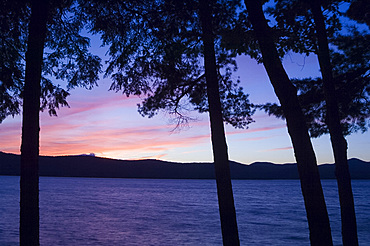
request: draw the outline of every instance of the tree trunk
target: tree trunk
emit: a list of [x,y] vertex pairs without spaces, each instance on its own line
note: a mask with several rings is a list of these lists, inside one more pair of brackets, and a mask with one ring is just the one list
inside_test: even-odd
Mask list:
[[357,229],[355,212],[351,181],[347,158],[347,143],[344,137],[341,126],[340,121],[338,105],[336,98],[335,83],[333,76],[327,37],[325,24],[323,15],[322,13],[320,1],[314,0],[316,1],[311,1],[311,8],[315,24],[316,33],[318,44],[318,57],[322,75],[326,105],[326,123],[329,130],[335,162],[335,172],[337,180],[341,211],[342,235],[342,241],[344,246],[354,246],[358,245]]
[[46,34],[47,12],[48,2],[35,0],[31,2],[31,15],[29,24],[27,50],[26,57],[26,64],[25,85],[23,95],[23,110],[22,133],[21,156],[20,198],[20,245],[39,245],[39,169],[38,165],[39,151],[39,121],[40,99],[41,88],[40,85],[44,43]]
[[222,111],[219,92],[217,69],[214,46],[214,39],[212,29],[212,14],[210,5],[208,0],[200,0],[200,17],[203,34],[204,56],[207,90],[209,109],[211,132],[211,137],[213,149],[214,163],[218,197],[219,209],[223,241],[223,245],[240,245],[237,224],[232,187],[228,155],[227,146],[224,129]]
[[263,13],[261,2],[254,0],[244,0],[248,11],[249,19],[251,22],[263,56],[263,63],[282,107],[287,123],[288,130],[294,149],[301,185],[302,192],[304,199],[309,227],[311,245],[333,245],[329,220],[320,179],[315,154],[312,146],[304,116],[298,101],[296,89],[291,82],[283,67],[277,52],[275,44],[271,36],[270,31]]

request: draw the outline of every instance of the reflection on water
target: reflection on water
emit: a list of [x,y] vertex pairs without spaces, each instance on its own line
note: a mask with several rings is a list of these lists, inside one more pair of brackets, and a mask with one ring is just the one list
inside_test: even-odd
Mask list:
[[[41,245],[208,245],[222,245],[215,181],[211,180],[169,180],[123,179],[66,178],[40,177],[40,237]],[[298,180],[274,180],[270,181],[236,180],[233,184],[241,245],[309,245],[307,223]],[[0,176],[0,245],[18,245],[19,197],[19,177]],[[366,197],[370,188],[370,181],[353,181],[353,185],[359,229],[360,244],[366,245],[370,240],[370,203]],[[335,180],[324,180],[323,185],[332,227],[335,245],[341,245],[339,209]]]

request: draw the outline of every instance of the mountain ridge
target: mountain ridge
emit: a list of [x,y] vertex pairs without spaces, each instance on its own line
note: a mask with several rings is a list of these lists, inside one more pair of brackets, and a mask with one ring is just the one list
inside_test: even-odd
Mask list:
[[[40,176],[77,177],[123,178],[145,178],[168,179],[215,179],[214,172],[213,163],[180,163],[150,159],[138,160],[120,160],[94,156],[90,155],[77,155],[72,156],[40,156]],[[230,169],[232,179],[299,179],[296,163],[276,164],[269,162],[256,162],[248,165],[230,161]],[[20,156],[15,154],[5,153],[0,151],[0,175],[20,175]],[[370,163],[356,158],[350,158],[349,163],[350,171],[352,179],[370,179]],[[321,179],[335,179],[334,164],[321,164],[319,168]]]

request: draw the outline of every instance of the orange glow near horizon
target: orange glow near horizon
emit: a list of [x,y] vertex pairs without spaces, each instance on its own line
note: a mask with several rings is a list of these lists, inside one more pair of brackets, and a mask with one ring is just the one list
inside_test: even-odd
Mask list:
[[[212,161],[211,154],[211,146],[209,128],[209,123],[206,118],[191,123],[186,128],[174,131],[175,126],[168,124],[165,119],[156,120],[156,125],[150,124],[152,120],[142,118],[131,108],[125,114],[131,115],[134,125],[128,121],[124,126],[125,119],[114,116],[99,117],[98,111],[105,107],[92,105],[88,107],[81,106],[86,110],[66,108],[61,110],[58,117],[50,117],[45,113],[41,113],[40,150],[40,155],[52,156],[88,154],[93,153],[97,156],[102,157],[120,159],[159,159],[173,161],[195,162],[200,161]],[[14,119],[7,119],[1,126],[0,150],[6,152],[20,154],[21,128],[20,115]],[[261,141],[271,138],[266,136],[262,137],[245,137],[249,135],[284,129],[284,124],[280,124],[264,127],[255,127],[244,130],[237,130],[227,127],[227,138],[241,137],[237,142],[244,141],[248,142]],[[206,158],[198,157],[206,154]],[[97,103],[101,103],[98,99]],[[111,119],[116,117],[116,120]]]
[[[99,82],[99,87],[90,91],[79,88],[71,91],[71,96],[67,98],[70,108],[65,107],[58,110],[58,117],[51,117],[45,112],[41,113],[40,122],[41,127],[40,136],[40,154],[53,156],[64,155],[77,155],[94,153],[96,156],[119,159],[157,159],[180,162],[212,162],[212,154],[208,114],[188,113],[195,121],[189,122],[189,126],[174,130],[175,126],[167,114],[162,112],[150,119],[140,116],[137,112],[137,104],[141,102],[141,97],[133,96],[128,98],[120,93],[108,92],[110,82],[107,78]],[[253,117],[255,122],[250,125],[248,129],[233,129],[230,125],[225,126],[230,159],[236,161],[247,164],[258,161],[265,161],[277,163],[291,163],[295,161],[290,139],[284,121],[268,116],[262,112],[258,112]],[[239,72],[235,75],[240,77],[245,92],[250,94],[250,102],[257,104],[268,102],[278,102],[263,67],[247,57],[239,58]],[[0,126],[0,151],[19,154],[21,141],[21,115],[14,118],[8,117]],[[349,145],[349,158],[355,157],[369,161],[370,132],[363,134],[357,134],[347,137]],[[311,57],[305,57],[306,64],[304,69],[298,68],[289,61],[285,65],[291,77],[317,76],[319,73],[316,59]],[[332,163],[333,159],[329,136],[312,140],[317,155],[318,163]]]

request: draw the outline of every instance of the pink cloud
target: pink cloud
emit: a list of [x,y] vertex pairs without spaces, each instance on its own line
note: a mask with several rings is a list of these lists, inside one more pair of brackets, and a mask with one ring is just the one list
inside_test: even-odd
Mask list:
[[287,126],[283,125],[275,125],[273,126],[269,126],[263,127],[252,129],[247,129],[246,131],[247,133],[260,132],[269,131],[279,129],[285,128]]
[[111,127],[107,129],[101,129],[100,123],[97,127],[74,124],[69,128],[62,125],[60,127],[46,126],[42,128],[41,154],[45,155],[76,154],[95,152],[93,153],[122,152],[142,152],[146,157],[145,153],[158,153],[149,155],[152,156],[164,155],[169,150],[175,148],[192,146],[204,142],[204,139],[209,139],[209,136],[204,134],[188,136],[188,134],[182,135],[178,134],[174,136],[169,130],[171,128],[167,125],[147,126],[130,127],[126,128]]
[[262,152],[266,152],[279,151],[290,150],[294,148],[290,146],[288,147],[276,148],[265,150]]
[[[136,108],[137,103],[141,101],[138,96],[127,97],[121,94],[112,92],[105,92],[97,93],[94,91],[85,91],[81,95],[75,96],[73,92],[71,97],[67,100],[70,106],[71,107],[63,107],[57,111],[58,116],[64,116],[62,117],[70,116],[74,116],[77,114],[86,114],[92,111],[104,110],[105,111],[112,111],[118,108]],[[90,93],[93,93],[93,95],[85,95]]]
[[[191,147],[198,144],[211,144],[208,126],[208,121],[204,121],[194,122],[191,127],[179,134],[175,134],[170,131],[174,126],[164,124],[154,125],[131,126],[125,127],[123,119],[119,121],[109,118],[104,118],[91,120],[88,116],[79,118],[74,115],[72,121],[68,115],[55,118],[43,117],[41,123],[40,153],[43,155],[73,155],[92,152],[97,153],[128,153],[142,153],[142,156],[164,156],[167,152],[176,148],[182,148]],[[10,134],[13,137],[11,141],[6,142],[3,138],[0,142],[0,149],[19,153],[20,137],[20,128],[11,124],[8,128],[17,131]],[[246,130],[236,130],[228,131],[227,135],[246,134],[253,132],[262,132],[281,128],[284,126],[272,126]],[[266,139],[270,137],[255,137],[242,139],[248,141],[253,141]],[[143,120],[142,124],[153,123],[149,120]],[[94,112],[95,107],[84,107],[90,109]],[[6,149],[3,145],[14,146]],[[203,130],[199,132],[200,127]]]
[[10,120],[6,120],[1,124],[0,125],[0,150],[5,152],[14,153],[20,153],[21,133],[21,122],[16,119],[8,119]]
[[[74,155],[86,153],[95,153],[99,156],[112,157],[118,156],[122,158],[128,157],[137,159],[144,158],[158,158],[165,157],[176,149],[184,148],[185,152],[197,145],[211,144],[210,139],[208,116],[194,117],[196,121],[190,121],[188,126],[173,131],[175,124],[165,124],[165,120],[158,115],[153,119],[140,118],[136,110],[136,105],[141,99],[137,97],[126,98],[123,94],[110,92],[90,94],[90,91],[84,91],[80,94],[73,92],[69,101],[71,108],[62,108],[58,113],[59,117],[49,117],[47,113],[41,114],[40,154],[45,155]],[[21,123],[12,123],[0,125],[0,150],[16,153],[19,153],[21,130]],[[276,125],[265,127],[260,127],[243,130],[232,129],[227,131],[227,135],[235,135],[269,131],[286,127],[282,125]],[[265,137],[254,137],[243,139],[249,142],[269,138]]]
[[133,159],[138,160],[153,159],[158,159],[156,160],[161,159],[166,156],[168,155],[166,154],[160,154],[160,155],[144,156],[140,158],[135,158]]
[[257,141],[264,140],[272,138],[272,136],[266,136],[264,137],[257,137],[245,138],[238,140],[241,141]]
[[246,129],[239,130],[235,130],[227,131],[226,133],[227,135],[244,134],[259,132],[263,132],[275,130],[280,129],[282,129],[286,127],[285,125],[275,125],[271,126],[268,126],[255,128],[253,127]]

